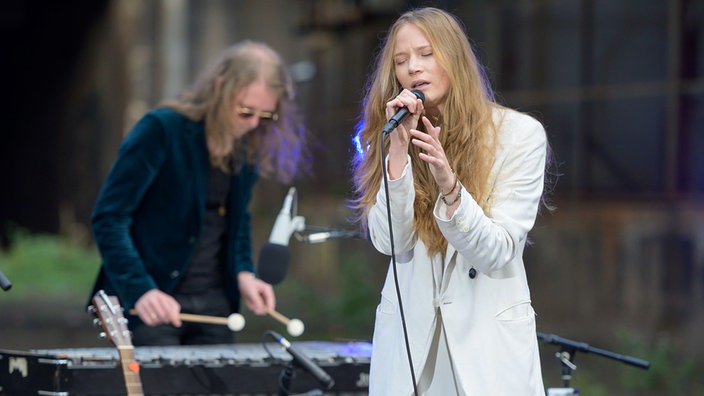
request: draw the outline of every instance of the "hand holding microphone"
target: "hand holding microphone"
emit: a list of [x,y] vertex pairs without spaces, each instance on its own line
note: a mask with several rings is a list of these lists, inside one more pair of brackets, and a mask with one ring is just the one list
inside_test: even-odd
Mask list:
[[[386,124],[383,129],[383,133],[386,135],[393,131],[410,113],[408,107],[401,107],[396,113]],[[425,97],[423,92],[417,89],[415,89],[410,92],[413,93],[417,99],[419,99],[424,103]]]

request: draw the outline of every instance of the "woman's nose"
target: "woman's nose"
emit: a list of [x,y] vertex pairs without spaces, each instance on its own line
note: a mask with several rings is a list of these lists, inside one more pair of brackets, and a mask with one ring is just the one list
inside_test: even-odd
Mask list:
[[414,74],[421,70],[421,66],[419,61],[414,57],[413,57],[408,61],[409,74]]

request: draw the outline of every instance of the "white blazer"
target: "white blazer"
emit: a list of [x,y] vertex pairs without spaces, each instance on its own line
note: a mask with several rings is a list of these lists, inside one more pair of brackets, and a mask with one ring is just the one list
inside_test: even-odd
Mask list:
[[[388,182],[398,277],[416,381],[424,368],[436,322],[436,307],[440,309],[450,352],[461,392],[467,396],[530,396],[545,395],[542,378],[534,311],[532,307],[522,256],[528,233],[534,225],[542,193],[547,144],[544,129],[538,121],[525,114],[506,109],[497,111],[496,118],[502,119],[496,160],[491,173],[491,213],[487,217],[469,192],[462,187],[461,204],[452,217],[447,220],[444,205],[438,198],[433,213],[442,233],[449,242],[444,263],[440,254],[429,257],[425,246],[413,230],[413,206],[415,195],[411,167],[407,166],[400,178]],[[394,280],[393,269],[390,265],[377,309],[373,340],[370,375],[370,396],[413,395],[413,389]],[[381,187],[369,216],[369,226],[372,243],[381,254],[391,255],[385,193]]]

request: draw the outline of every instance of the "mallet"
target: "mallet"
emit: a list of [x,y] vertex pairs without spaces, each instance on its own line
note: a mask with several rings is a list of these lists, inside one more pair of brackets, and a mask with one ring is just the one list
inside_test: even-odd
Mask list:
[[[182,321],[209,324],[219,324],[226,325],[232,331],[236,332],[242,330],[245,325],[245,319],[240,313],[234,313],[226,317],[218,317],[214,316],[180,313],[179,317]],[[133,315],[137,315],[136,309],[132,309],[128,312]]]
[[290,319],[275,310],[271,309],[267,309],[267,313],[280,322],[286,326],[288,333],[292,336],[297,337],[303,334],[305,327],[302,321],[298,319]]

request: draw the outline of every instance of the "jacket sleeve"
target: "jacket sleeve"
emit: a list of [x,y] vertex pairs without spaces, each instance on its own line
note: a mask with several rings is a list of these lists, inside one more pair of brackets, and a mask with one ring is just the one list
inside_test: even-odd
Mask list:
[[[417,235],[413,229],[414,215],[413,205],[415,198],[415,191],[413,185],[413,176],[409,157],[408,162],[400,178],[388,181],[392,229],[395,253],[401,253],[413,249],[417,239]],[[376,249],[382,254],[391,255],[391,235],[389,228],[386,191],[382,180],[376,201],[369,213],[368,222],[371,240]]]
[[165,158],[167,139],[161,123],[154,116],[146,115],[135,126],[120,145],[117,158],[99,194],[92,216],[92,226],[95,239],[101,253],[104,271],[110,283],[116,290],[126,306],[131,306],[141,295],[157,286],[153,279],[147,272],[130,233],[133,217],[141,201],[157,174]]
[[251,252],[251,245],[250,230],[251,216],[249,212],[244,212],[241,217],[238,227],[239,229],[235,243],[234,251],[235,253],[235,262],[236,274],[243,271],[254,272],[254,267]]
[[459,253],[480,271],[488,273],[502,268],[517,255],[521,254],[528,233],[534,225],[543,189],[547,144],[545,133],[541,123],[526,115],[519,122],[513,120],[502,127],[499,152],[497,156],[497,162],[493,168],[494,182],[490,196],[490,213],[486,215],[469,192],[462,187],[462,198],[460,206],[449,220],[443,216],[445,209],[440,200],[436,201],[435,216],[442,233]]

